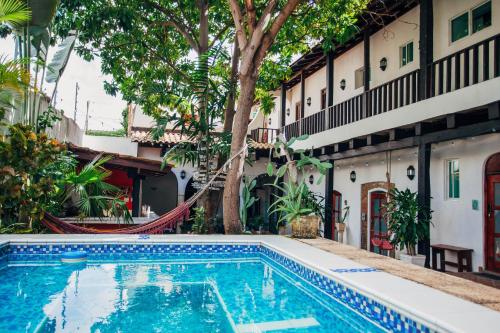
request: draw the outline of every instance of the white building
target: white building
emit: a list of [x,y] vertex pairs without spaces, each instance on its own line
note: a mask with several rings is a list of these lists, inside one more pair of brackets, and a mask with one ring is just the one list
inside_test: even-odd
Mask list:
[[[292,64],[292,76],[275,92],[276,106],[268,120],[257,114],[250,126],[251,137],[261,143],[272,142],[278,131],[288,138],[309,133],[309,139],[296,143],[296,148],[314,149],[315,156],[333,163],[334,167],[320,186],[312,185],[314,190],[325,196],[327,205],[327,218],[324,231],[325,238],[335,238],[334,226],[339,212],[346,203],[350,208],[344,242],[371,251],[379,250],[372,240],[384,238],[384,220],[379,214],[379,204],[385,199],[388,186],[387,173],[390,179],[390,186],[418,191],[420,202],[429,204],[434,212],[430,235],[430,244],[445,244],[472,249],[472,270],[500,271],[500,136],[496,132],[500,130],[500,0],[423,0],[404,1],[392,0],[383,2],[390,12],[383,16],[384,25],[369,19],[360,20],[360,32],[349,41],[326,55],[319,45]],[[257,156],[266,161],[267,153],[263,149]],[[425,253],[429,247],[420,243],[419,252]],[[370,10],[378,11],[375,1]]]

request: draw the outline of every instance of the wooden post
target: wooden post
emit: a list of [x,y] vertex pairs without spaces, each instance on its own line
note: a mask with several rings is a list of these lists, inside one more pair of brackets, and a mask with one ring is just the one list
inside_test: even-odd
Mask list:
[[365,92],[370,90],[370,30],[366,29],[363,36],[364,41],[363,46],[364,44],[364,78],[363,76],[364,84],[364,90]]
[[332,232],[332,211],[333,209],[332,204],[332,200],[334,181],[334,161],[330,160],[331,165],[332,163],[332,168],[328,169],[326,174],[325,181],[325,210],[324,217],[325,215],[324,228],[324,237],[330,239],[334,240],[334,235]]
[[333,51],[328,51],[326,58],[326,79],[327,107],[325,111],[325,122],[324,129],[326,130],[330,128],[330,109],[334,103],[334,55]]
[[[431,200],[430,167],[431,147],[431,143],[421,143],[418,147],[418,170],[417,174],[418,184],[418,201],[421,206],[426,207],[427,210],[430,211]],[[430,268],[430,229],[428,235],[427,235],[429,239],[424,241],[420,241],[418,245],[418,253],[426,255],[425,267]]]
[[301,95],[300,116],[301,119],[304,118],[305,110],[305,77],[304,72],[301,72]]
[[282,83],[281,86],[281,127],[284,127],[286,124],[286,87],[284,83]]
[[433,63],[433,0],[421,0],[420,5],[420,18],[419,37],[420,43],[419,52],[420,64],[419,77],[418,100],[422,100],[432,96],[431,89],[431,67]]

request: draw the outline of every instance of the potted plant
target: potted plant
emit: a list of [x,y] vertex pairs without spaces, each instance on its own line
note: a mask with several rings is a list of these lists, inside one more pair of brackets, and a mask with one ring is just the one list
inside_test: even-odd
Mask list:
[[[315,238],[319,233],[319,223],[323,215],[324,208],[314,193],[313,194],[303,180],[299,182],[299,171],[308,171],[317,170],[321,175],[316,183],[320,184],[327,169],[332,167],[331,163],[323,162],[312,156],[312,151],[309,155],[303,150],[293,150],[292,145],[297,141],[307,140],[308,136],[304,135],[297,138],[292,138],[286,142],[282,137],[278,137],[273,149],[280,155],[285,156],[286,162],[275,171],[273,166],[270,162],[267,167],[267,172],[269,176],[275,176],[275,181],[273,185],[281,191],[284,195],[275,195],[276,200],[269,208],[270,213],[279,212],[278,225],[290,223],[293,237],[304,238]],[[282,186],[278,185],[278,180],[287,175],[287,182]],[[300,157],[297,161],[293,157],[297,155]]]
[[282,187],[275,185],[282,190],[284,194],[281,196],[276,196],[276,200],[270,207],[270,213],[278,213],[280,217],[279,216],[278,224],[285,222],[291,223],[292,237],[301,238],[314,238],[318,235],[320,216],[314,214],[315,212],[315,208],[310,202],[310,191],[304,182],[299,183],[299,185],[296,185],[290,181]]
[[388,203],[385,205],[390,241],[394,246],[398,246],[400,250],[406,249],[406,254],[400,253],[400,260],[418,265],[423,266],[425,261],[425,256],[416,254],[416,246],[418,242],[423,240],[428,239],[429,225],[431,222],[431,211],[418,203],[417,197],[417,193],[407,189],[402,191],[395,188],[390,191]]

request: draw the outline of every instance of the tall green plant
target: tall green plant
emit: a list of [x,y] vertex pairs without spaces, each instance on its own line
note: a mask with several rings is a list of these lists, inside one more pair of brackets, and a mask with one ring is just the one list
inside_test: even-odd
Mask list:
[[431,216],[432,212],[426,207],[424,207],[418,203],[417,193],[407,189],[401,191],[394,187],[389,194],[389,200],[385,207],[386,210],[385,215],[387,219],[388,229],[390,232],[390,240],[393,245],[397,245],[401,249],[406,248],[408,255],[416,255],[416,246],[419,241],[424,240],[428,238],[429,228],[431,221]]
[[275,195],[276,201],[270,205],[269,210],[270,213],[278,213],[278,224],[283,223],[291,222],[303,216],[311,215],[314,211],[314,208],[306,204],[306,200],[308,200],[310,191],[306,184],[302,181],[298,185],[293,182],[289,181],[282,186],[274,185],[277,188],[281,190],[284,194],[281,196]]
[[248,177],[244,177],[245,180],[242,192],[242,203],[240,209],[240,218],[242,225],[243,231],[245,231],[247,226],[248,218],[248,209],[252,207],[258,199],[252,196],[252,191],[255,187],[257,183],[256,179],[254,179],[249,183]]

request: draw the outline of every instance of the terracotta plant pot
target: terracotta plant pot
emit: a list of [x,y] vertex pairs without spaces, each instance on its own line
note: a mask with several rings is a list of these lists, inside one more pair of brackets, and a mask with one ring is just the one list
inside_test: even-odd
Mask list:
[[292,237],[297,238],[315,238],[318,236],[319,228],[320,217],[312,215],[314,216],[304,216],[294,220],[291,224],[292,230]]

